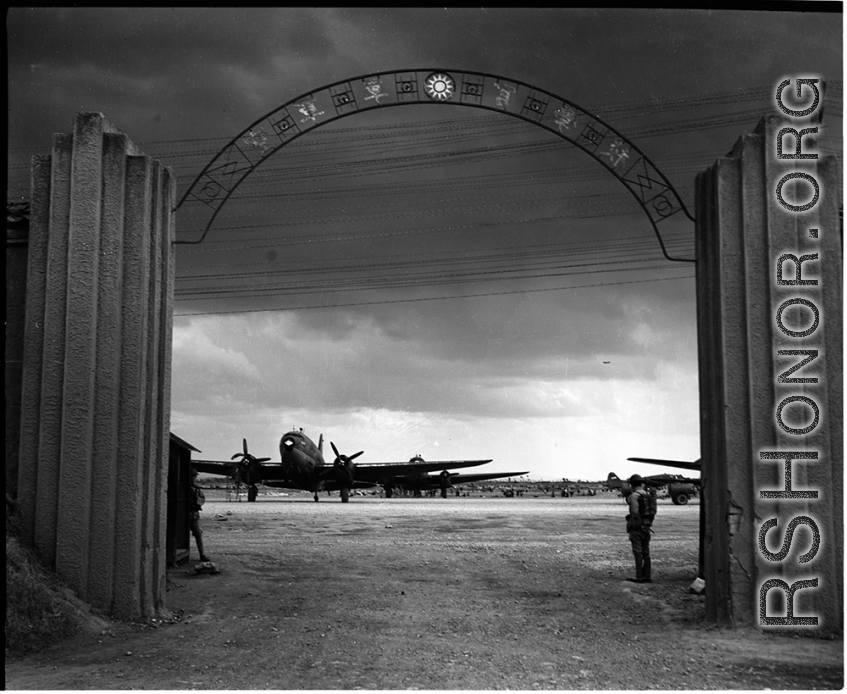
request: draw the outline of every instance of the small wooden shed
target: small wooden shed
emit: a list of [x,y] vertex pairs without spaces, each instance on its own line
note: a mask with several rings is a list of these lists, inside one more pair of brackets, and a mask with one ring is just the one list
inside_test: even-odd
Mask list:
[[175,567],[180,563],[188,560],[190,549],[190,520],[191,452],[201,452],[196,448],[170,431],[167,500],[167,521],[166,558],[168,567]]

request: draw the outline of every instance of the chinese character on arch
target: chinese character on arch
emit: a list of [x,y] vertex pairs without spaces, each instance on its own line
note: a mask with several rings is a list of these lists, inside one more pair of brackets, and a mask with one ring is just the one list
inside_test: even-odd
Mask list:
[[316,106],[313,100],[306,100],[302,103],[295,104],[299,111],[306,117],[299,120],[302,124],[308,121],[316,122],[316,117],[324,114],[324,111],[318,111]]
[[621,161],[624,161],[629,158],[629,147],[623,144],[622,138],[616,137],[610,145],[608,152],[599,153],[599,156],[608,156],[614,169]]
[[365,90],[368,92],[369,96],[365,96],[365,101],[373,99],[378,105],[380,98],[388,96],[388,93],[382,91],[382,85],[379,77],[372,77],[365,80],[364,85]]
[[562,133],[567,130],[576,125],[576,109],[569,105],[563,105],[562,107],[555,110],[554,115],[555,122]]

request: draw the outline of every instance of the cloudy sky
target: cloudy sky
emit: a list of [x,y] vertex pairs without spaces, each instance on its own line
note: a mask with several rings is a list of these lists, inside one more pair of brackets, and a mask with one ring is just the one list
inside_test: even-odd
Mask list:
[[[500,113],[446,104],[420,104],[356,114],[321,126],[281,148],[251,175],[224,206],[202,244],[178,245],[171,429],[211,458],[230,459],[246,436],[253,454],[277,457],[280,435],[295,426],[326,437],[348,453],[364,449],[363,461],[493,457],[492,470],[529,470],[535,479],[601,479],[612,469],[622,476],[663,470],[625,461],[630,455],[695,460],[699,455],[694,265],[664,259],[648,219],[627,189],[593,158],[548,130]],[[301,9],[61,9],[11,9],[7,15],[9,111],[9,200],[28,199],[28,157],[49,151],[53,132],[70,132],[75,112],[98,111],[178,175],[178,198],[218,151],[267,113],[339,81],[388,71],[427,70],[481,72],[527,84],[577,104],[612,126],[657,164],[693,216],[694,178],[775,107],[772,93],[784,77],[813,76],[826,80],[827,104],[818,149],[842,157],[842,21],[840,13],[669,10]],[[672,256],[691,257],[694,225],[681,212],[659,225]],[[189,201],[177,211],[177,238],[196,241],[205,225],[203,206]]]

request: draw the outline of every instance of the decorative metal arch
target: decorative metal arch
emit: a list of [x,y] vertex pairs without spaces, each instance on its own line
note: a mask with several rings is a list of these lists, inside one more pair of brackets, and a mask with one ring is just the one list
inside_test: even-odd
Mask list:
[[208,216],[202,236],[197,241],[176,241],[177,244],[198,244],[202,242],[224,204],[238,187],[259,165],[292,140],[325,124],[346,116],[379,108],[426,103],[467,106],[504,113],[540,126],[572,143],[595,158],[630,191],[650,219],[664,256],[670,261],[691,262],[695,259],[670,257],[656,225],[681,211],[690,219],[694,220],[670,182],[637,146],[605,122],[571,102],[546,91],[518,81],[484,73],[438,69],[417,69],[374,73],[334,83],[293,99],[254,122],[222,148],[195,179],[177,204],[175,210],[189,200],[199,201],[208,207]]

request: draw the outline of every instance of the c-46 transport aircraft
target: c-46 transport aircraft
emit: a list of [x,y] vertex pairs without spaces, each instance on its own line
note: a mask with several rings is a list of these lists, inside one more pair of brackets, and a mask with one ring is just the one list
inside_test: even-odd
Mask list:
[[234,454],[233,459],[240,458],[237,462],[200,460],[192,461],[192,466],[199,472],[230,476],[237,484],[244,483],[249,487],[248,500],[254,501],[257,493],[256,485],[262,482],[271,486],[313,491],[315,501],[319,501],[319,491],[340,491],[342,502],[348,502],[350,489],[388,484],[395,478],[410,475],[419,475],[434,471],[476,466],[491,462],[491,459],[429,462],[414,458],[408,462],[370,463],[353,463],[354,459],[362,455],[362,450],[350,456],[341,454],[331,441],[335,458],[331,465],[325,462],[322,451],[323,435],[317,445],[300,429],[286,432],[280,440],[280,463],[268,463],[268,458],[257,458],[248,453],[246,438],[243,442],[243,453]]

